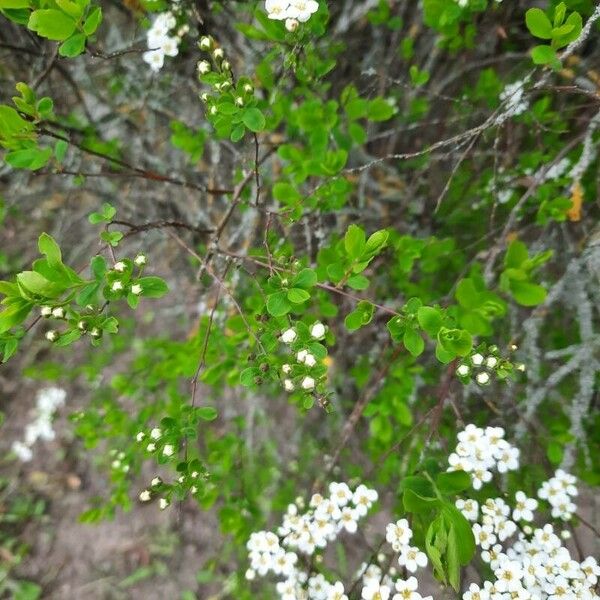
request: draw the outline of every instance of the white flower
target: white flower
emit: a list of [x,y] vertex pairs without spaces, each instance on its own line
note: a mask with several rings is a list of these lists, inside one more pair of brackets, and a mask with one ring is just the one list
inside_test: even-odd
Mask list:
[[156,476],[151,481],[151,487],[155,487],[159,486],[162,482],[162,480],[160,477]]
[[534,516],[533,511],[537,509],[538,504],[537,500],[527,497],[523,491],[517,491],[515,495],[516,503],[512,516],[515,521],[533,521]]
[[311,336],[315,339],[320,339],[324,336],[326,332],[326,328],[325,327],[321,322],[317,321],[311,327],[310,332]]
[[298,362],[303,363],[304,363],[308,354],[308,350],[304,349],[298,352],[296,356]]
[[148,63],[151,69],[156,72],[162,68],[164,64],[164,56],[163,50],[157,49],[155,50],[149,50],[143,54],[143,60]]
[[167,499],[163,498],[162,497],[159,501],[159,508],[162,510],[166,509],[169,505],[169,501]]
[[282,371],[284,374],[288,374],[290,373],[292,369],[291,365],[287,364],[282,365]]
[[353,494],[347,484],[343,482],[339,483],[335,482],[331,482],[329,486],[330,496],[331,494],[331,500],[336,504],[341,507],[346,505],[353,498]]
[[598,578],[600,575],[600,568],[594,558],[590,556],[583,561],[580,566],[585,576],[586,580],[590,585],[594,586],[598,583]]
[[463,377],[468,375],[470,372],[470,370],[469,366],[465,364],[462,364],[458,366],[457,371],[456,371],[458,375]]
[[315,0],[290,0],[290,5],[287,11],[287,16],[290,18],[294,18],[301,22],[305,22],[309,20],[313,13],[317,12],[319,8],[319,3]]
[[425,553],[421,551],[416,547],[405,546],[401,549],[398,561],[399,565],[405,567],[410,573],[416,572],[419,567],[425,567],[428,561]]
[[313,354],[307,353],[304,360],[304,364],[309,367],[314,367],[316,364],[316,359]]
[[478,515],[478,504],[476,500],[470,499],[465,500],[461,499],[458,499],[455,504],[456,506],[468,520],[473,521],[477,521]]
[[211,71],[211,66],[209,62],[205,60],[201,60],[203,61],[198,62],[197,67],[198,73],[203,74],[205,74]]
[[476,544],[480,545],[482,549],[486,550],[490,548],[496,541],[496,537],[494,534],[492,526],[488,525],[482,525],[475,523],[472,528],[475,539]]
[[150,433],[150,434],[151,439],[157,440],[158,438],[159,440],[162,435],[162,432],[160,428],[153,428]]
[[174,449],[173,445],[169,444],[168,444],[164,446],[163,451],[163,455],[168,456],[168,457],[173,455],[174,453]]
[[33,456],[33,453],[29,446],[19,441],[14,441],[11,446],[11,450],[21,462],[30,462]]
[[54,330],[49,330],[51,331],[46,332],[45,337],[48,341],[53,342],[57,340],[58,338],[58,332]]
[[146,448],[148,452],[154,452],[156,449],[156,444],[155,444],[151,442],[151,443],[148,444]]
[[490,377],[488,373],[486,372],[481,372],[477,374],[476,379],[477,383],[481,385],[486,385],[490,382]]
[[119,261],[113,266],[113,270],[114,270],[121,273],[125,271],[126,269],[126,265],[123,261]]
[[343,582],[337,581],[329,588],[328,593],[326,600],[348,600],[348,596],[343,592],[345,592]]
[[283,343],[290,344],[294,342],[297,337],[297,333],[295,329],[293,328],[289,328],[281,334],[281,340]]
[[133,284],[131,287],[131,293],[134,295],[140,295],[142,292],[142,288],[141,284]]
[[138,266],[142,266],[146,264],[147,260],[146,256],[143,254],[139,254],[134,258],[134,263]]
[[250,581],[254,580],[256,576],[256,572],[252,569],[251,570],[250,568],[246,570],[245,575],[246,580]]
[[356,489],[353,495],[352,500],[360,516],[365,516],[372,505],[372,504],[378,500],[378,494],[376,490],[367,488],[364,484],[360,484]]
[[139,500],[143,502],[147,502],[150,501],[151,497],[150,491],[148,490],[143,490],[139,495]]
[[65,311],[63,307],[57,307],[52,310],[52,316],[58,319],[61,319],[65,317]]
[[388,600],[390,596],[391,592],[390,588],[386,585],[382,585],[378,582],[372,582],[367,585],[363,587],[361,597],[364,600]]
[[351,533],[355,533],[357,530],[357,522],[360,517],[355,509],[354,509],[347,506],[342,509],[341,514],[339,521],[340,526],[348,532]]
[[400,579],[396,581],[395,586],[396,591],[400,593],[394,595],[393,600],[420,600],[421,596],[417,592],[418,584],[417,580],[413,575],[406,580]]
[[522,587],[521,579],[523,574],[521,565],[518,561],[505,560],[501,566],[493,571],[497,579],[497,580],[494,586],[497,591],[502,593],[507,592],[511,593],[516,592]]
[[293,382],[289,379],[284,379],[284,381],[283,383],[285,391],[290,392],[294,391],[295,387]]
[[407,520],[405,519],[401,519],[393,523],[391,523],[386,526],[386,539],[394,548],[408,545],[412,536],[412,531]]
[[287,18],[285,22],[285,26],[287,31],[292,32],[296,31],[299,25],[299,21],[297,19],[291,18]]
[[486,360],[486,366],[491,369],[495,367],[498,363],[498,359],[497,358],[493,356],[489,356]]
[[312,377],[306,376],[302,381],[302,388],[306,390],[310,390],[314,389],[315,385],[315,381]]
[[213,43],[211,38],[207,36],[202,36],[200,40],[199,45],[200,49],[206,51],[210,51],[212,47]]
[[51,316],[52,312],[52,307],[48,306],[43,306],[42,308],[41,306],[40,312],[41,316],[46,317],[47,317]]
[[479,366],[483,364],[484,358],[482,354],[476,353],[471,358],[472,364],[476,366]]
[[123,284],[122,282],[117,280],[118,281],[113,282],[112,286],[111,287],[112,291],[117,292],[117,291],[121,291],[123,288]]
[[265,9],[267,13],[269,19],[279,20],[283,20],[289,17],[288,16],[289,0],[265,0]]
[[485,589],[481,589],[476,583],[471,583],[468,590],[462,596],[463,600],[489,600],[490,596]]
[[224,51],[220,48],[216,48],[212,53],[215,60],[222,60],[224,57]]

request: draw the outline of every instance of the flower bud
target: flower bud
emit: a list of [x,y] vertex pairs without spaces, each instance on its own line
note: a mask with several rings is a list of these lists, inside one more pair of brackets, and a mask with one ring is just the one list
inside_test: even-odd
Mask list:
[[213,40],[208,36],[202,36],[199,42],[199,46],[201,50],[205,51],[209,51],[212,49],[213,45]]
[[49,330],[45,335],[46,339],[51,342],[55,342],[57,340],[59,336],[58,332],[54,330]]
[[296,31],[299,25],[299,21],[293,18],[287,18],[285,22],[285,26],[287,30],[287,31],[292,32]]
[[65,311],[63,307],[57,307],[52,310],[52,316],[58,319],[63,319],[65,316]]
[[145,255],[140,253],[135,257],[134,261],[135,265],[139,266],[143,266],[147,263],[147,259]]
[[131,286],[131,293],[135,295],[140,295],[142,292],[142,288],[141,284],[135,284]]
[[150,491],[148,490],[143,490],[139,495],[139,497],[140,501],[145,502],[146,502],[150,501],[151,497]]
[[220,48],[216,48],[213,52],[213,58],[218,61],[222,60],[224,57],[224,51]]
[[200,75],[206,74],[207,73],[211,71],[211,66],[209,62],[205,60],[203,60],[197,63],[197,70]]
[[126,265],[123,261],[119,261],[113,266],[113,270],[114,270],[121,273],[125,271],[126,269]]
[[52,307],[48,306],[44,306],[40,308],[40,313],[42,317],[47,317],[51,316],[52,312]]

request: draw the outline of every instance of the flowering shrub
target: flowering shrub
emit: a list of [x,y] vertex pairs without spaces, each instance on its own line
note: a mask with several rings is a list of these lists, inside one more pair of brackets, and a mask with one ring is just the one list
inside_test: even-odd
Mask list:
[[[600,270],[597,189],[600,79],[596,71],[600,4],[588,1],[421,0],[132,1],[111,4],[88,0],[0,0],[0,31],[3,83],[0,101],[0,232],[0,347],[7,481],[26,488],[40,470],[69,469],[65,481],[84,496],[80,528],[132,510],[153,522],[176,524],[181,537],[193,511],[207,511],[210,530],[196,556],[198,590],[177,589],[183,599],[216,597],[345,600],[430,600],[444,597],[468,600],[598,599],[598,486],[600,482],[598,277]],[[21,580],[34,598],[53,593],[15,572],[17,560],[0,575],[0,595],[17,594]],[[0,556],[23,556],[11,550],[0,537]],[[156,588],[157,598],[175,593]]]

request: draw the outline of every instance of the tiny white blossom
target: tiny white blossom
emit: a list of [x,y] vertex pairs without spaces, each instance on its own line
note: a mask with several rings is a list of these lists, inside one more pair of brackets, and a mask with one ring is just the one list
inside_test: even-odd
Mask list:
[[139,497],[140,501],[144,502],[148,502],[151,498],[151,495],[149,490],[143,490],[139,495]]
[[317,321],[311,327],[310,332],[311,336],[315,339],[320,339],[324,336],[326,332],[326,328],[325,327],[321,322]]
[[306,390],[310,390],[314,389],[315,385],[315,380],[311,377],[308,376],[303,379],[302,384],[302,388]]
[[288,329],[282,333],[281,337],[281,341],[284,343],[289,344],[293,343],[297,337],[297,333],[295,329],[294,328],[290,328]]

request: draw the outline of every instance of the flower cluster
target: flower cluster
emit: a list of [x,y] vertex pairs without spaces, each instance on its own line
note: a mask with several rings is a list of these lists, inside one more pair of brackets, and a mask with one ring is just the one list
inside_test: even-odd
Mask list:
[[401,519],[396,522],[388,524],[386,528],[386,541],[391,544],[394,551],[399,553],[398,563],[408,571],[412,573],[416,572],[419,567],[425,567],[428,561],[425,553],[420,551],[418,547],[411,546],[410,543],[413,533],[406,519]]
[[508,443],[504,438],[504,429],[500,427],[488,427],[484,430],[470,423],[458,436],[459,441],[454,452],[449,457],[449,466],[448,471],[461,470],[465,471],[471,475],[474,490],[480,490],[483,484],[491,480],[493,469],[503,474],[510,470],[516,470],[519,466],[519,449]]
[[[552,525],[547,524],[540,528],[524,527],[512,544],[505,549],[501,543],[496,543],[493,534],[488,534],[483,543],[480,537],[476,536],[477,542],[482,547],[481,558],[488,564],[495,577],[495,581],[485,581],[481,586],[473,583],[463,595],[463,600],[502,600],[507,597],[523,599],[559,600],[594,599],[598,598],[594,591],[600,570],[594,558],[589,557],[580,563],[573,559],[568,549],[562,545],[561,539],[554,531]],[[502,517],[497,514],[493,516],[483,513],[483,522],[490,522],[490,516],[496,524],[502,522]],[[489,524],[481,527],[490,528]]]
[[[189,25],[182,25],[174,34],[173,31],[177,24],[176,14],[171,11],[160,13],[152,24],[147,33],[147,45],[149,50],[144,53],[143,59],[150,67],[153,71],[157,72],[163,67],[165,56],[173,57],[177,55],[182,38],[189,30]],[[173,0],[174,10],[178,8],[179,0]]]
[[462,360],[457,367],[456,372],[457,377],[465,384],[474,379],[477,384],[484,386],[490,384],[492,375],[499,379],[505,379],[512,374],[515,368],[520,371],[524,371],[526,367],[522,364],[516,365],[500,356],[498,346],[489,346],[483,355],[484,350],[475,352],[470,356]]
[[377,492],[361,484],[354,491],[345,483],[330,483],[328,498],[316,493],[311,497],[308,509],[302,512],[304,504],[301,499],[290,505],[276,534],[268,531],[254,532],[247,543],[250,563],[246,576],[249,580],[272,573],[284,579],[277,584],[277,590],[282,600],[294,600],[298,598],[308,598],[317,600],[342,599],[346,598],[342,582],[329,583],[322,574],[313,574],[299,567],[299,553],[309,556],[321,551],[343,532],[352,534],[357,531],[358,521],[366,515],[378,497]]
[[280,20],[285,20],[285,24],[287,31],[295,31],[300,22],[307,22],[314,13],[319,9],[319,3],[315,0],[265,0],[265,8],[269,19]]
[[567,473],[560,468],[555,472],[555,476],[542,484],[542,486],[538,491],[538,497],[548,502],[551,506],[551,514],[553,518],[558,518],[566,521],[571,519],[576,509],[576,506],[571,499],[579,494],[576,485],[576,478],[572,475]]
[[16,456],[23,462],[27,462],[31,460],[33,456],[32,447],[39,440],[51,441],[55,439],[55,432],[52,426],[52,419],[54,414],[58,408],[64,405],[66,394],[65,390],[59,388],[51,387],[40,390],[37,395],[35,414],[35,418],[31,423],[26,426],[24,440],[13,442],[11,449]]
[[[314,377],[308,374],[305,369],[296,369],[289,363],[282,364],[283,382],[283,386],[286,391],[291,392],[295,390],[298,383],[303,390],[310,391],[314,389],[316,385],[316,381]],[[307,348],[301,348],[296,353],[296,362],[310,369],[316,366],[318,361],[316,356]],[[323,339],[327,330],[325,326],[321,322],[317,321],[309,329],[310,338],[317,341]],[[298,333],[295,327],[291,327],[281,333],[280,340],[284,343],[290,345],[294,343],[298,337]],[[296,375],[297,382],[291,378],[291,375]]]

